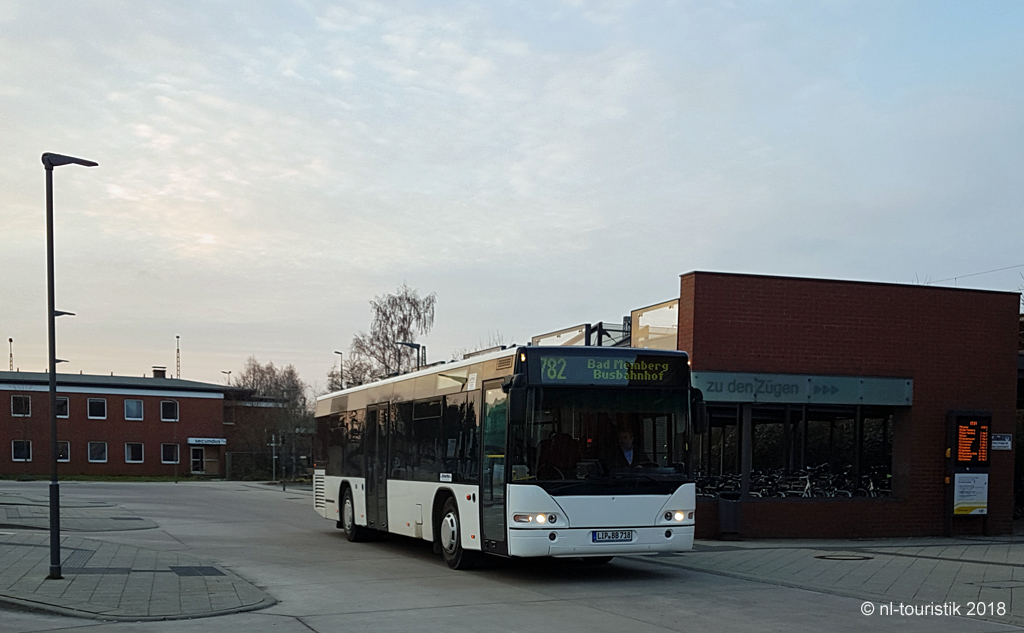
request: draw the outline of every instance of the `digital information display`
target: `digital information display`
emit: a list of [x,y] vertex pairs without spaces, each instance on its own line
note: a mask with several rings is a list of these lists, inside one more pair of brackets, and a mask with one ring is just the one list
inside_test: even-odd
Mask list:
[[990,437],[990,419],[979,417],[963,417],[957,416],[955,429],[956,439],[956,465],[961,466],[987,466],[989,461]]
[[543,385],[594,385],[662,387],[678,387],[686,365],[686,358],[651,355],[613,356],[599,354],[585,355],[561,355],[554,353],[538,355],[539,369],[539,382]]

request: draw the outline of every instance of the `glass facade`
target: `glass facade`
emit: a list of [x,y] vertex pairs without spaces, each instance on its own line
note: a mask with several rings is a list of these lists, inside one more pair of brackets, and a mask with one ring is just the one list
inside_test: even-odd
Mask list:
[[[708,406],[709,427],[707,432],[691,439],[691,453],[698,493],[711,496],[739,492],[742,486],[744,443],[750,442],[749,489],[753,497],[828,497],[887,496],[891,494],[893,420],[895,407],[812,405],[716,404]],[[750,415],[750,439],[744,438],[744,415]]]

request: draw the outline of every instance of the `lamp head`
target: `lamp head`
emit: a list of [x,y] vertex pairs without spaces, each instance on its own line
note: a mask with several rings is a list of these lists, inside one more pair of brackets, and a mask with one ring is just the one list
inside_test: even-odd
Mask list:
[[42,162],[47,169],[51,169],[56,166],[60,166],[70,164],[76,164],[88,167],[93,167],[98,166],[98,163],[84,159],[59,154],[51,153],[44,153],[42,156]]

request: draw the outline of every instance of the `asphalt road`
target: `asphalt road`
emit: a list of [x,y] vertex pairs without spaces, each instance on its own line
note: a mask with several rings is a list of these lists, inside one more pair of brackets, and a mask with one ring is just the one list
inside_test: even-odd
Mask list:
[[[998,623],[953,616],[864,616],[860,599],[688,570],[675,564],[684,557],[620,558],[605,566],[591,566],[563,560],[495,560],[483,568],[468,572],[451,572],[425,542],[396,538],[353,544],[331,523],[314,514],[310,493],[257,484],[226,482],[164,484],[70,482],[62,484],[62,498],[76,502],[113,501],[127,513],[156,523],[157,528],[116,532],[78,533],[74,535],[154,550],[183,553],[215,562],[261,588],[279,602],[259,611],[199,619],[162,622],[102,622],[31,612],[0,609],[0,632],[76,631],[184,632],[189,631],[310,633],[374,631],[378,632],[581,631],[589,633],[635,633],[676,631],[779,632],[828,631],[954,631],[967,633],[1024,630]],[[44,492],[46,483],[1,482],[4,487]]]

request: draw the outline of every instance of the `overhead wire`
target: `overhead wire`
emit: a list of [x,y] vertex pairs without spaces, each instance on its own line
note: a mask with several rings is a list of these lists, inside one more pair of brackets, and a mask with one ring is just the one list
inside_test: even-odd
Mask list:
[[1020,264],[996,269],[961,275],[944,279],[932,281],[926,281],[924,285],[928,285],[946,282],[971,277],[992,273],[1005,271],[1020,268],[1024,268],[1024,264]]

